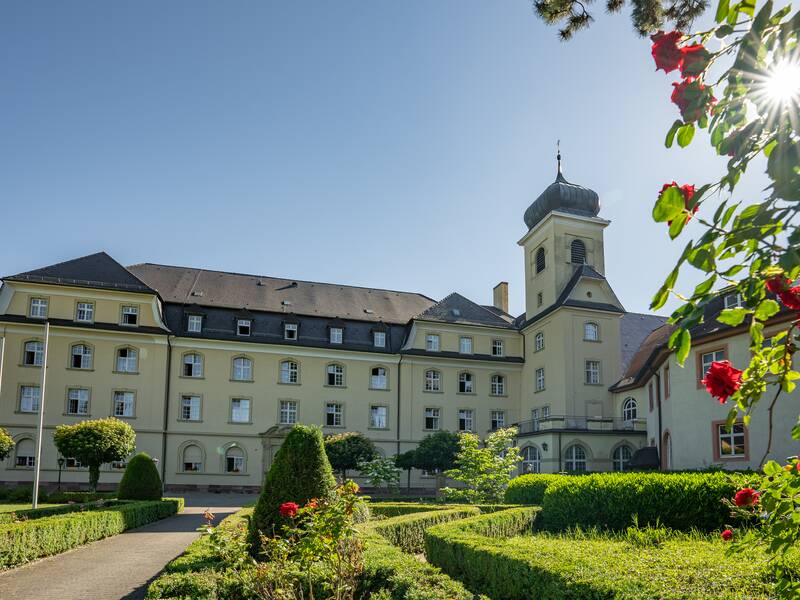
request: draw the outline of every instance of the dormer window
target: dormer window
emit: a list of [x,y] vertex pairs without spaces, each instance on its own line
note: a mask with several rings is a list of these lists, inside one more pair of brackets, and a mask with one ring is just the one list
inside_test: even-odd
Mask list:
[[426,337],[426,351],[437,352],[440,350],[440,339],[438,334],[428,334]]
[[473,341],[471,337],[463,336],[460,339],[459,352],[462,354],[472,354],[472,343]]
[[493,340],[492,345],[492,355],[496,357],[500,357],[504,356],[504,344],[502,340]]
[[329,340],[331,344],[342,344],[343,338],[343,328],[339,327],[331,327],[329,330]]
[[237,335],[242,336],[251,336],[251,321],[248,319],[237,319]]
[[94,304],[90,302],[78,302],[76,306],[76,318],[75,320],[79,322],[92,323],[94,319]]
[[187,332],[192,333],[201,333],[202,327],[203,317],[200,315],[189,315],[187,319]]
[[137,306],[122,306],[122,325],[129,326],[137,326],[138,322],[139,310]]
[[724,297],[724,308],[726,309],[739,308],[743,307],[743,300],[741,294],[737,292],[736,293],[729,294]]
[[374,331],[373,334],[373,343],[376,348],[385,348],[386,344],[386,333],[381,331]]
[[576,239],[571,242],[570,248],[571,252],[571,263],[576,264],[586,264],[586,248],[583,240]]
[[287,340],[296,341],[298,338],[298,325],[293,323],[284,323],[284,339]]
[[47,314],[48,304],[47,300],[43,298],[31,298],[30,301],[29,314],[31,318],[40,318],[42,319],[47,318]]

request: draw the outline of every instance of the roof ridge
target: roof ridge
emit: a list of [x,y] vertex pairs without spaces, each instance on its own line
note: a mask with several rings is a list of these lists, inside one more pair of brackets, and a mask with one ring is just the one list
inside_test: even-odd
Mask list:
[[145,262],[132,265],[129,268],[150,266],[174,269],[195,270],[207,273],[216,273],[244,277],[250,277],[264,279],[270,279],[316,285],[322,285],[336,287],[344,287],[394,293],[414,295],[425,298],[433,302],[437,302],[436,300],[420,292],[412,292],[376,287],[354,285],[315,281],[306,280],[288,277],[280,277],[268,275],[264,275],[195,267],[189,267],[177,265],[171,265],[159,263]]

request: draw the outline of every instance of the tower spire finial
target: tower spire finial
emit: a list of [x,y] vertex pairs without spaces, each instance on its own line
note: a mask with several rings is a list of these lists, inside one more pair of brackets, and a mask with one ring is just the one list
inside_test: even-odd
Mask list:
[[560,140],[561,139],[557,140],[557,171],[560,176],[562,172],[561,165],[561,161],[560,144]]

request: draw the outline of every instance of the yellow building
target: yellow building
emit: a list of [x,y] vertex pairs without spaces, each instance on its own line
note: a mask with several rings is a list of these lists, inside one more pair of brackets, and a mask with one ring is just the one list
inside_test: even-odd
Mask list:
[[[517,317],[508,314],[508,285],[503,282],[494,287],[492,305],[481,305],[455,293],[438,302],[422,294],[151,264],[123,267],[104,252],[5,278],[0,289],[0,426],[9,430],[17,443],[14,453],[0,468],[2,482],[32,480],[39,407],[44,403],[42,482],[85,483],[87,472],[67,456],[62,473],[51,435],[56,425],[112,415],[129,422],[137,432],[137,449],[156,457],[167,488],[256,488],[291,425],[302,422],[321,425],[326,433],[361,430],[387,457],[414,448],[423,437],[437,430],[472,431],[482,434],[517,423],[523,456],[521,472],[598,471],[625,468],[637,450],[649,445],[656,448],[693,418],[689,407],[663,403],[657,421],[652,401],[647,409],[646,391],[654,374],[671,360],[663,348],[664,318],[626,312],[604,276],[603,232],[610,223],[600,217],[597,193],[566,181],[559,170],[557,178],[524,213],[527,232],[519,242],[524,254],[526,311]],[[677,449],[674,443],[664,467],[690,468],[712,463],[720,437],[696,438]],[[695,378],[673,367],[673,394],[695,395]],[[118,482],[123,465],[106,465],[100,482]],[[413,485],[432,486],[434,480],[415,472]],[[43,398],[43,364],[48,372]],[[709,413],[707,427],[719,416]]]

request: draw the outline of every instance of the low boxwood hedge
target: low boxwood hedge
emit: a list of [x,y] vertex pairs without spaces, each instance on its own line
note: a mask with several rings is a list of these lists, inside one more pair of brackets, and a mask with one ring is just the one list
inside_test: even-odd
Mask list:
[[433,525],[460,519],[480,514],[480,510],[476,507],[464,506],[447,510],[435,510],[422,513],[408,514],[377,522],[371,525],[371,529],[385,538],[392,544],[406,552],[419,553],[424,550],[424,533],[427,528]]
[[526,474],[514,478],[510,482],[505,493],[505,502],[511,504],[541,505],[542,503],[545,491],[550,483],[567,478],[572,477],[567,475],[551,474]]
[[46,517],[0,525],[0,567],[12,567],[42,557],[57,554],[89,542],[95,541],[172,515],[183,509],[183,498],[158,501],[127,502],[101,509]]
[[404,515],[439,510],[445,510],[452,507],[444,504],[430,503],[400,502],[382,502],[374,503],[371,499],[368,504],[371,516],[376,517],[391,518]]
[[98,510],[113,505],[112,501],[99,501],[94,503],[72,504],[65,504],[34,509],[28,509],[5,513],[0,513],[0,524],[12,523],[14,522],[42,518],[56,515],[89,510]]
[[658,598],[663,599],[702,599],[721,598],[729,600],[744,598],[759,599],[772,597],[765,556],[755,553],[742,557],[726,558],[724,544],[718,537],[695,534],[648,545],[629,541],[619,534],[580,533],[575,531],[568,534],[527,533],[538,509],[530,506],[431,527],[426,533],[426,555],[429,561],[473,590],[495,599],[526,600],[531,598],[620,599]]
[[47,494],[47,501],[51,503],[84,503],[104,499],[113,499],[117,497],[117,491],[100,492],[82,491],[56,491]]
[[641,526],[659,524],[671,528],[686,531],[694,528],[706,531],[717,530],[731,520],[730,511],[722,501],[726,498],[732,498],[738,486],[728,474],[719,472],[699,473],[607,473],[562,478],[549,482],[543,495],[543,525],[550,530],[561,530],[571,527],[594,527],[613,530],[623,530],[632,524],[635,516]]

